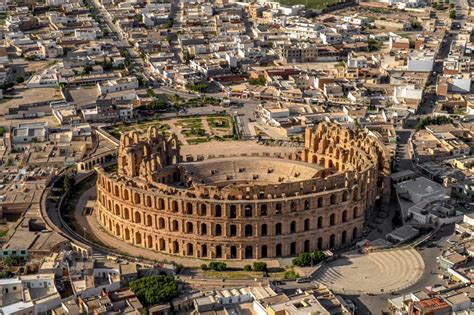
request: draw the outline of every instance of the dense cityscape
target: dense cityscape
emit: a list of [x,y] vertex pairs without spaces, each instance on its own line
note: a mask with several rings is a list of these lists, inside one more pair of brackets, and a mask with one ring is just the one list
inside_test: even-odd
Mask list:
[[468,0],[153,0],[0,0],[0,315],[118,314],[295,315],[322,314],[468,315],[474,313],[474,117],[474,33],[474,5]]

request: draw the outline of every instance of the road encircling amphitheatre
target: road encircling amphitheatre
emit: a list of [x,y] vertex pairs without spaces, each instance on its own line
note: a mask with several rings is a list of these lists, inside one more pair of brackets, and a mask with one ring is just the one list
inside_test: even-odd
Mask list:
[[291,154],[259,154],[232,156],[201,156],[195,158],[180,155],[180,146],[175,135],[162,135],[152,126],[144,136],[133,131],[121,137],[116,171],[98,170],[96,207],[94,212],[100,225],[112,236],[124,242],[166,254],[196,258],[219,259],[259,259],[292,256],[304,251],[333,248],[347,244],[360,237],[366,215],[373,210],[377,199],[386,200],[390,193],[390,157],[384,145],[375,137],[363,130],[352,130],[336,125],[322,123],[316,128],[306,130],[304,150]]

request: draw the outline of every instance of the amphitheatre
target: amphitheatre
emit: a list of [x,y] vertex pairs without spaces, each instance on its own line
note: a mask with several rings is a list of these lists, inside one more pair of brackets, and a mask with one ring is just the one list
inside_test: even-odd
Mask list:
[[122,242],[157,252],[177,256],[208,259],[260,259],[291,256],[317,249],[331,249],[348,246],[361,236],[364,222],[374,209],[377,201],[387,202],[390,192],[390,156],[383,144],[374,136],[363,130],[352,130],[336,125],[322,124],[306,130],[304,148],[296,152],[250,152],[242,154],[219,154],[197,155],[183,154],[178,139],[174,134],[163,135],[153,126],[142,136],[136,130],[121,136],[117,159],[118,165],[115,171],[97,168],[97,198],[94,213],[98,223],[107,233]]

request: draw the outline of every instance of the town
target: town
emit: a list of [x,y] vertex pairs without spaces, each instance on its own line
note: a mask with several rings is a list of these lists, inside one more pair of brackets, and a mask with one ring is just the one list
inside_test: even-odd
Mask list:
[[468,0],[68,0],[0,0],[0,314],[22,315],[33,314],[259,314],[470,314],[474,312],[474,90],[474,3]]

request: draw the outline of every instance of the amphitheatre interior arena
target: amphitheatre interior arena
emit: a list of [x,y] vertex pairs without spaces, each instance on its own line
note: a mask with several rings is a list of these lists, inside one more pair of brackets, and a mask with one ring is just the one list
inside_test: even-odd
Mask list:
[[384,145],[373,135],[363,130],[350,130],[337,125],[322,124],[306,130],[304,148],[297,153],[258,153],[234,155],[183,156],[176,135],[162,135],[152,126],[144,136],[134,131],[121,137],[119,150],[117,171],[108,172],[101,168],[97,170],[97,200],[94,212],[100,225],[111,235],[124,242],[172,255],[209,259],[260,259],[290,256],[317,249],[328,249],[346,246],[360,237],[365,219],[374,209],[377,200],[384,201],[389,197],[390,181],[390,157]]

